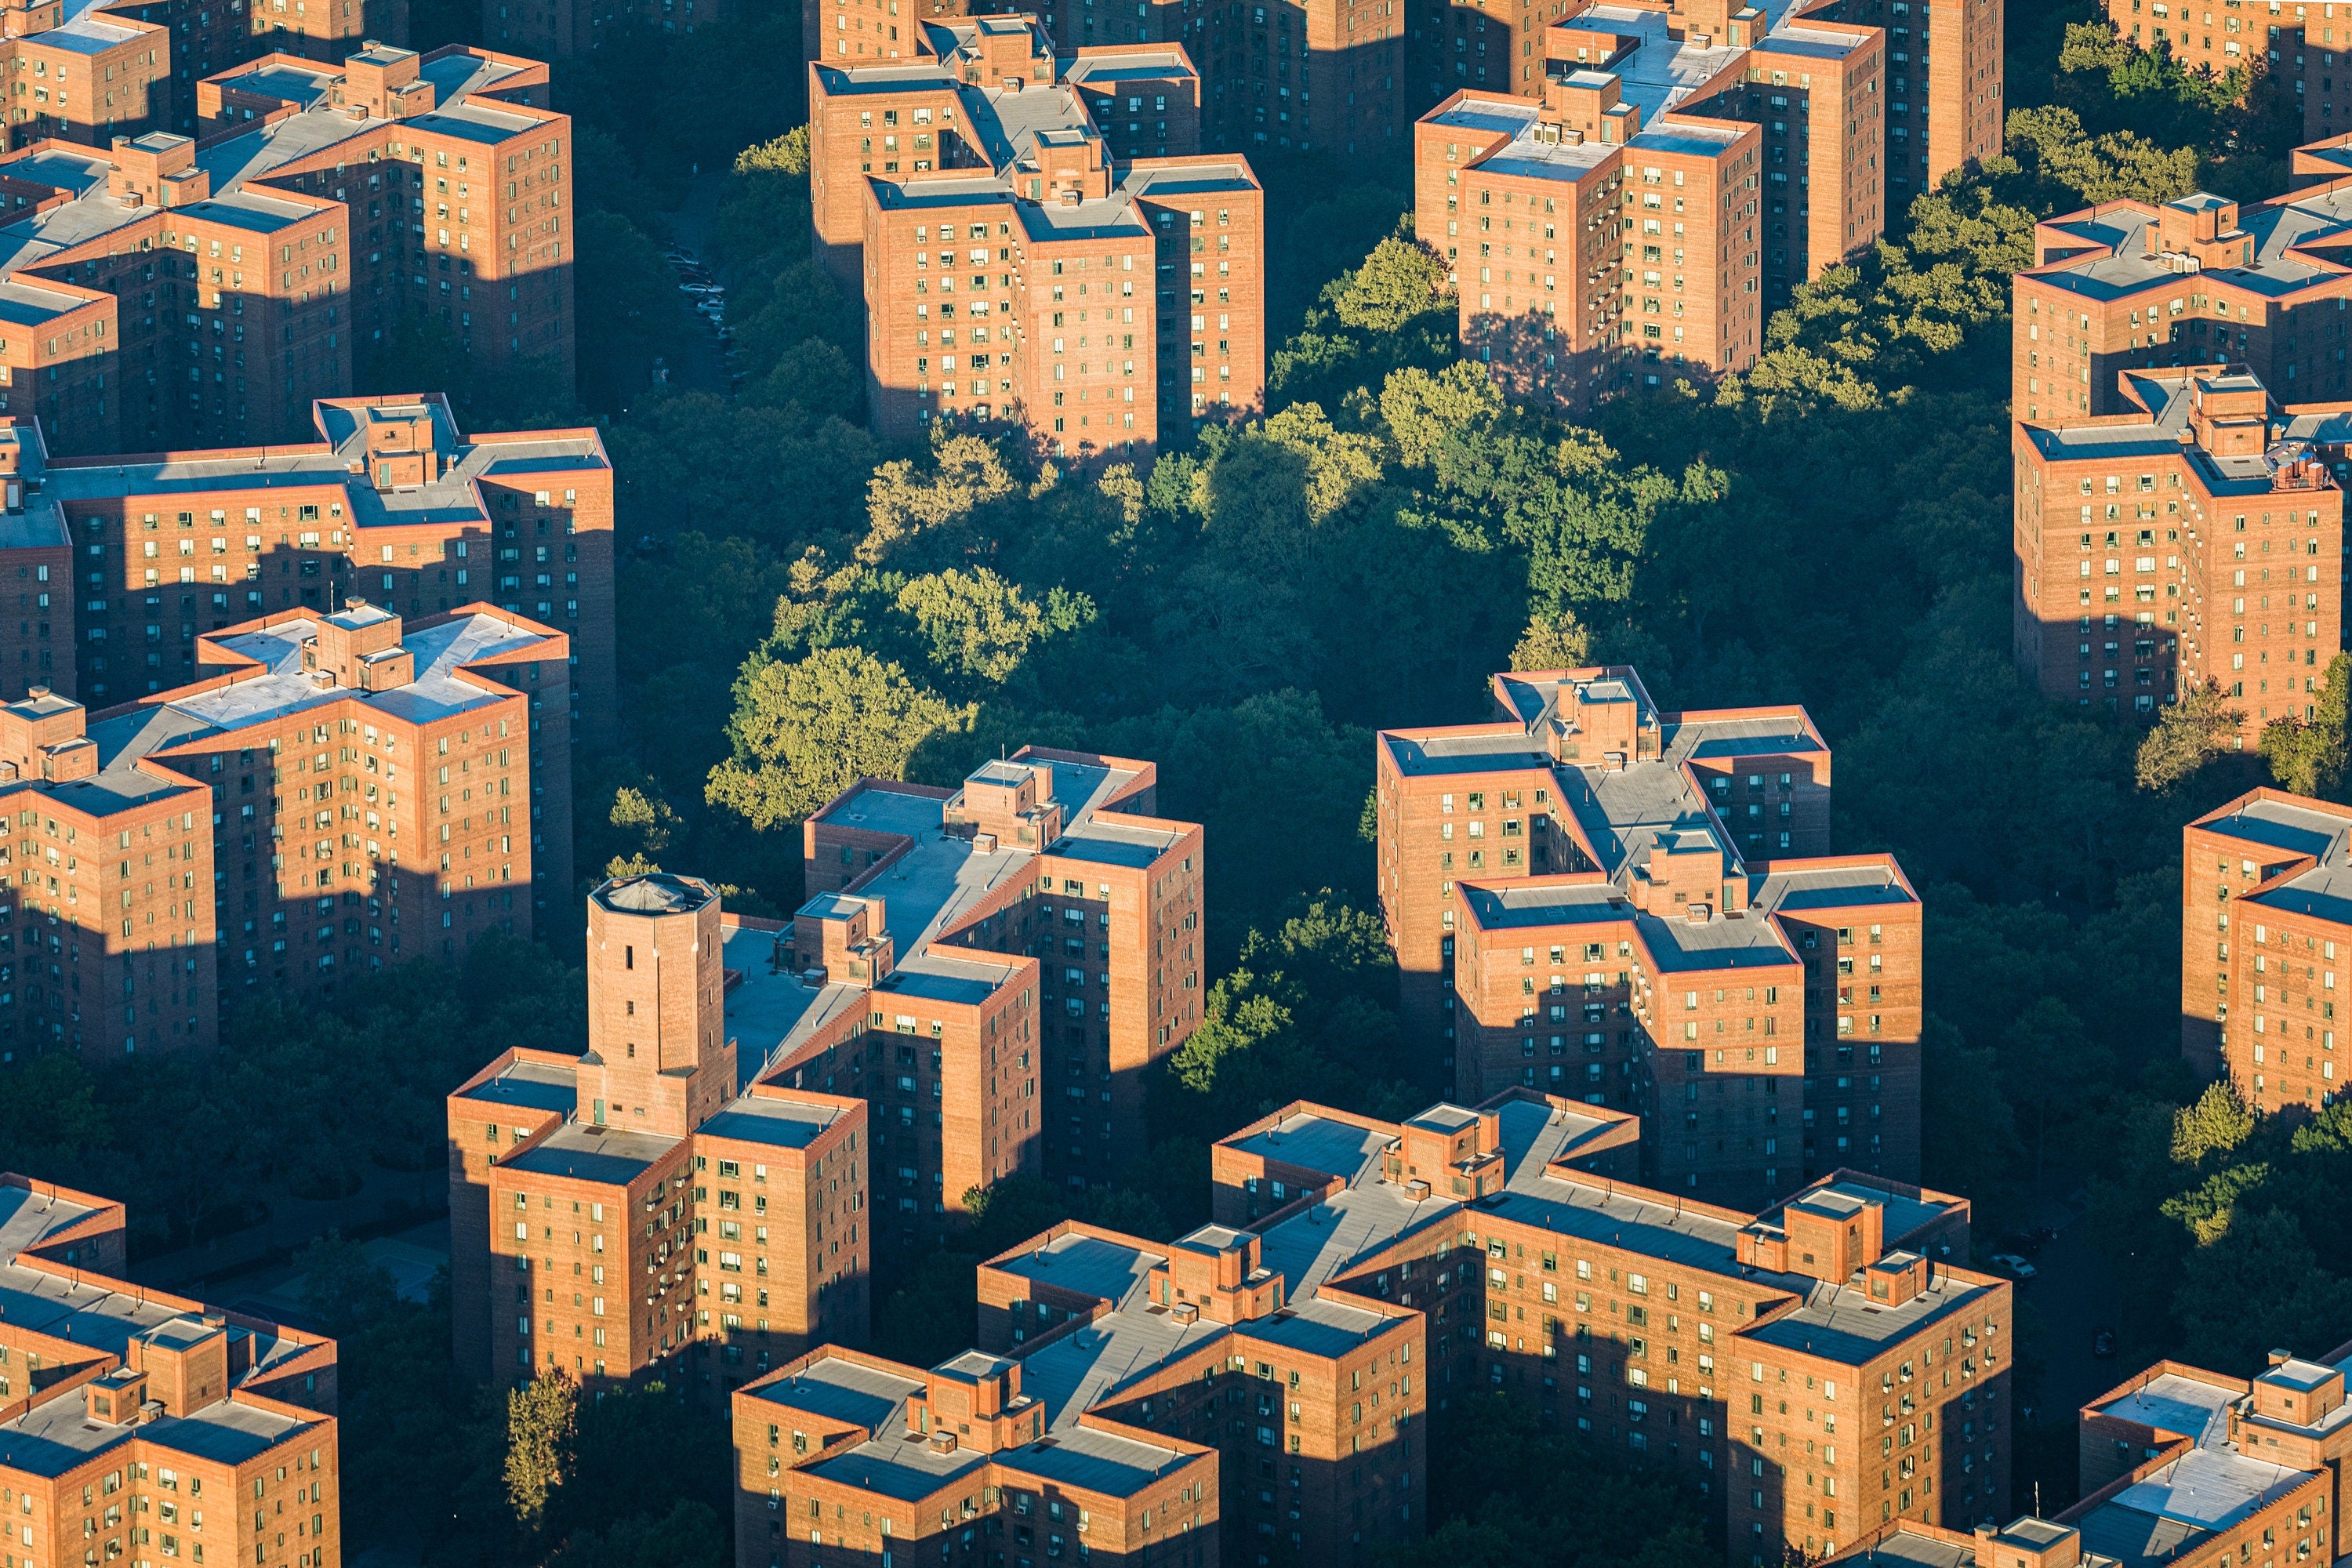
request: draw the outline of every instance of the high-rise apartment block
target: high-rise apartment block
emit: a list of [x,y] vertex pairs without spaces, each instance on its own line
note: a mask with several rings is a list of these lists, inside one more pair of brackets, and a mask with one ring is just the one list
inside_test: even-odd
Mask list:
[[0,331],[0,413],[40,418],[51,451],[73,455],[305,440],[315,399],[349,395],[357,357],[381,349],[403,321],[436,321],[470,360],[488,370],[543,359],[569,377],[572,353],[569,118],[548,110],[544,65],[451,47],[426,57],[379,46],[333,68],[278,55],[197,83],[204,142],[158,130],[89,148],[49,134],[0,159],[8,201],[0,293],[10,304]]
[[[1223,153],[1292,150],[1368,155],[1404,137],[1411,114],[1405,51],[1412,8],[1409,0],[1310,0],[1239,6],[1200,0],[1139,0],[1135,11],[1084,0],[1053,0],[1035,11],[1055,37],[1082,52],[1156,45],[1180,49],[1201,67],[1199,147]],[[887,8],[887,0],[804,0],[803,29],[806,58],[856,64],[918,58],[917,29]],[[964,0],[931,0],[918,15],[933,25],[959,26],[985,8]],[[1116,116],[1098,116],[1107,134]]]
[[1380,899],[1399,964],[1403,1025],[1450,1068],[1457,1097],[1473,1104],[1513,1085],[1638,1112],[1644,1120],[1643,1180],[1706,1200],[1760,1207],[1824,1171],[1848,1166],[1906,1181],[1919,1171],[1920,901],[1891,856],[1829,856],[1831,752],[1801,706],[1661,714],[1630,668],[1497,674],[1492,723],[1381,732],[1376,753]]
[[10,415],[0,420],[0,583],[18,583],[15,637],[0,623],[0,691],[19,692],[36,682],[100,706],[163,693],[197,678],[199,635],[280,611],[328,615],[356,595],[414,621],[478,603],[562,631],[567,664],[531,681],[534,720],[560,719],[589,745],[608,744],[615,733],[617,700],[613,626],[612,467],[595,428],[465,435],[441,396],[321,401],[312,408],[314,439],[281,447],[78,458],[53,456],[45,426]]
[[0,7],[0,30],[11,52],[0,75],[8,100],[6,146],[16,150],[53,139],[103,148],[118,135],[134,136],[163,125],[172,89],[172,56],[169,26],[100,6],[75,7],[70,16],[64,0],[30,0]]
[[21,954],[22,984],[0,996],[0,1059],[55,1047],[95,1056],[212,1045],[225,1007],[261,989],[332,994],[338,980],[423,956],[455,961],[487,931],[530,934],[535,907],[569,885],[571,837],[562,635],[476,605],[406,626],[396,615],[356,601],[339,614],[283,611],[198,639],[204,678],[164,695],[92,714],[43,686],[0,710],[0,805],[14,837],[0,846],[0,954]]
[[1517,396],[1547,396],[1574,411],[1615,390],[1744,370],[1760,355],[1763,322],[1794,288],[1867,249],[1913,195],[2000,145],[2000,5],[1954,5],[1949,42],[1930,75],[1924,4],[1915,41],[1909,5],[1850,0],[1808,5],[1611,5],[1582,1],[1534,17],[1498,4],[1457,5],[1423,28],[1432,100],[1453,90],[1415,125],[1416,234],[1445,258],[1458,289],[1463,344]]
[[125,1211],[121,1204],[16,1175],[0,1173],[0,1494],[8,1500],[7,1559],[26,1564],[165,1560],[255,1563],[266,1568],[340,1568],[341,1549],[336,1348],[332,1341],[123,1280]]
[[555,1370],[595,1388],[656,1375],[713,1400],[822,1342],[861,1342],[867,1330],[869,1244],[865,1102],[759,1080],[759,1063],[739,1061],[734,994],[756,994],[777,958],[774,924],[723,915],[717,889],[693,879],[659,873],[607,880],[587,900],[589,1048],[582,1056],[509,1048],[448,1097],[453,1343],[457,1365],[467,1376],[520,1382]]
[[1024,1383],[1024,1363],[973,1350],[926,1371],[827,1345],[736,1393],[731,1401],[737,1466],[735,1560],[740,1568],[808,1568],[840,1561],[952,1560],[983,1531],[993,1538],[985,1560],[1011,1563],[1067,1560],[1119,1568],[1162,1563],[1172,1568],[1219,1568],[1217,1452],[1112,1418],[1095,1415],[1045,1432],[1045,1402]]
[[958,791],[864,779],[803,823],[806,903],[779,939],[790,973],[745,1020],[781,1083],[865,1097],[872,1104],[876,1222],[906,1244],[941,1233],[970,1191],[1022,1170],[1069,1186],[1103,1185],[1145,1146],[1145,1069],[1182,1044],[1198,1026],[1202,994],[1203,837],[1201,826],[1155,816],[1156,769],[1151,763],[1031,747],[976,770]]
[[2340,403],[2275,407],[2263,381],[2242,364],[2116,371],[2121,395],[2114,412],[2023,419],[2014,426],[2014,647],[2018,664],[2049,699],[2148,716],[2179,691],[2219,689],[2243,715],[2242,745],[2279,718],[2311,718],[2326,667],[2342,643],[2343,493],[2328,468],[2352,437],[2352,416]]
[[[1011,1533],[1018,1549],[1084,1533],[1092,1551],[1135,1552],[1138,1524],[1175,1530],[1174,1552],[1273,1563],[1366,1563],[1425,1531],[1427,1459],[1453,1398],[1495,1389],[1529,1405],[1546,1426],[1668,1474],[1707,1501],[1735,1565],[1829,1553],[1889,1520],[1973,1520],[2008,1494],[2011,1288],[1947,1261],[1968,1252],[1966,1202],[1842,1171],[1757,1216],[1627,1184],[1640,1159],[1638,1123],[1630,1114],[1514,1088],[1473,1109],[1444,1103],[1395,1124],[1298,1102],[1239,1131],[1212,1150],[1214,1222],[1167,1245],[1067,1222],[980,1268],[978,1352],[925,1373],[823,1354],[737,1394],[738,1563],[805,1566],[845,1548],[880,1549],[877,1513],[893,1517],[891,1535],[929,1534],[942,1497],[952,1526]],[[1180,1488],[1146,1519],[1101,1487],[1056,1513],[1013,1480],[984,1492],[980,1458],[1013,1451],[1019,1465],[1110,1436],[1211,1460],[1215,1508]],[[1181,1460],[1134,1458],[1118,1474],[1131,1489],[1172,1475]]]
[[1979,1522],[1971,1532],[1903,1519],[1854,1543],[1839,1562],[1916,1568],[2122,1568],[2159,1555],[2210,1562],[2342,1560],[2336,1542],[2347,1498],[2342,1479],[2352,1427],[2344,1418],[2346,1377],[2352,1370],[2352,1343],[2315,1362],[2273,1350],[2266,1370],[2247,1380],[2167,1360],[2082,1407],[2077,1433],[2081,1500],[2052,1518],[2021,1517],[2004,1528]]
[[2335,1028],[2339,963],[2352,963],[2352,908],[2336,890],[2352,859],[2352,808],[2262,787],[2187,825],[2183,830],[2181,1019],[2183,1056],[2208,1077],[2226,1074],[2248,1106],[2267,1112],[2317,1110],[2344,1091],[2347,1074],[2338,1074]]
[[1200,154],[1200,80],[1181,47],[1112,44],[1060,54],[1036,17],[998,16],[953,24],[908,22],[904,61],[857,59],[845,32],[810,68],[812,196],[817,258],[866,301],[868,422],[897,439],[911,438],[934,418],[1021,426],[1050,451],[1081,457],[1161,443],[1262,403],[1264,374],[1264,193],[1244,158]]

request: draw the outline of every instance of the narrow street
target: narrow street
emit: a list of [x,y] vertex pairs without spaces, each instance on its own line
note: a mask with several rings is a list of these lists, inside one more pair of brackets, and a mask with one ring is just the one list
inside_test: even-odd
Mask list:
[[[700,390],[729,397],[732,394],[723,344],[702,314],[693,310],[691,299],[685,296],[696,330],[668,358],[672,384],[682,390]],[[706,267],[711,265],[707,253],[707,236],[727,178],[724,171],[706,171],[694,177],[685,205],[660,215],[669,226],[676,243]]]

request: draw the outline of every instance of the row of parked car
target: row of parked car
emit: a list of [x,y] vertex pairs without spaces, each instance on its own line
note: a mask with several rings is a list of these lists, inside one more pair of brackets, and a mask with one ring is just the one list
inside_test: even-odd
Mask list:
[[725,320],[726,289],[692,251],[676,244],[665,247],[664,254],[679,277],[678,289],[689,297],[693,310],[708,322],[717,341],[726,368],[730,394],[738,389],[744,378],[740,367],[740,352],[732,342],[732,333]]

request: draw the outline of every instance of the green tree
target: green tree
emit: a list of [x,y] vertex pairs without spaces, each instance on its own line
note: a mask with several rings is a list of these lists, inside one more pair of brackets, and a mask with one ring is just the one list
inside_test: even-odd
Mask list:
[[985,566],[966,573],[952,569],[908,580],[897,595],[897,607],[915,619],[929,641],[931,663],[944,674],[1001,685],[1019,668],[1034,645],[1052,637],[1074,632],[1095,617],[1090,601],[1056,587],[1036,601]]
[[2172,1159],[2180,1164],[2196,1165],[2211,1154],[2234,1152],[2254,1131],[2255,1120],[2227,1081],[2210,1083],[2194,1105],[2180,1109],[2174,1116],[2171,1147]]
[[734,752],[710,773],[707,798],[733,810],[760,830],[803,818],[862,777],[902,777],[909,754],[936,731],[969,722],[969,714],[912,682],[896,663],[884,663],[856,647],[821,648],[794,663],[753,660],[737,682],[735,713],[728,731]]
[[2208,683],[2182,693],[2177,700],[2163,709],[2157,723],[2143,739],[2137,752],[2136,781],[2141,791],[2169,795],[2193,777],[2205,764],[2229,749],[2243,721],[2243,711],[2231,708],[2217,684]]
[[578,1388],[561,1369],[551,1368],[521,1387],[509,1391],[507,1397],[507,1444],[504,1471],[508,1500],[514,1517],[527,1527],[541,1523],[551,1500],[567,1479],[573,1461],[578,1415]]
[[2312,719],[2283,718],[2266,725],[2260,738],[2260,752],[2280,786],[2295,794],[2334,800],[2343,798],[2346,778],[2346,731],[2347,679],[2352,678],[2352,655],[2338,653],[2332,659]]
[[1394,237],[1381,240],[1359,267],[1340,279],[1331,299],[1335,315],[1344,325],[1370,332],[1396,332],[1442,297],[1448,290],[1445,266],[1432,251]]
[[569,1536],[550,1562],[550,1568],[724,1568],[735,1559],[718,1513],[706,1502],[683,1500],[663,1517],[638,1515],[620,1520],[604,1530],[584,1530]]

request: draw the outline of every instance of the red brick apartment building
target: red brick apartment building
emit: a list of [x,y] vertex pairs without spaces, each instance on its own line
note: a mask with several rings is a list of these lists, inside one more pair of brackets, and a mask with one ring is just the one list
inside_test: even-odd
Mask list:
[[168,124],[172,61],[168,26],[99,5],[78,10],[69,19],[63,0],[0,5],[0,36],[5,36],[10,53],[0,71],[0,92],[7,97],[7,146],[13,150],[50,138],[103,148],[118,135],[133,136]]
[[[1948,174],[2000,150],[2003,120],[2000,70],[2004,0],[1685,0],[1556,1],[1551,6],[1516,10],[1498,0],[1465,0],[1426,11],[1415,23],[1417,88],[1423,104],[1442,103],[1452,91],[1507,93],[1535,100],[1567,64],[1625,74],[1624,100],[1640,103],[1645,117],[1723,93],[1727,79],[1798,90],[1770,95],[1760,120],[1794,120],[1794,147],[1818,185],[1822,164],[1806,157],[1810,108],[1828,108],[1821,95],[1795,82],[1795,71],[1831,72],[1830,90],[1844,94],[1869,79],[1883,84],[1864,90],[1886,101],[1883,117],[1840,104],[1848,121],[1884,119],[1885,162],[1859,167],[1885,174],[1887,199],[1900,206]],[[1811,34],[1850,35],[1829,53]],[[1854,122],[1827,141],[1833,149],[1864,129]],[[1752,48],[1786,55],[1786,59],[1744,60]],[[1932,47],[1931,21],[1942,23],[1942,47]],[[1774,68],[1792,72],[1786,81],[1770,78]],[[1759,66],[1767,72],[1760,82],[1746,71]]]
[[[1105,0],[1055,0],[1035,13],[1055,37],[1080,51],[1173,45],[1201,65],[1198,148],[1227,153],[1287,149],[1369,154],[1405,135],[1411,112],[1405,42],[1412,14],[1408,0],[1310,0],[1259,5],[1194,0],[1140,0],[1132,16]],[[806,58],[852,63],[917,58],[916,23],[887,8],[891,0],[805,0],[803,12]],[[959,0],[929,0],[910,9],[908,18],[961,18],[985,8]],[[1115,113],[1096,116],[1117,148]]]
[[2202,192],[2158,206],[2136,200],[2106,203],[2037,225],[2035,266],[2015,276],[2011,408],[2027,422],[2128,412],[2131,404],[2119,373],[2227,363],[2243,365],[2284,403],[2346,397],[2347,311],[2352,309],[2352,279],[2333,260],[2335,239],[2352,220],[2352,134],[2294,150],[2291,191],[2252,206]]
[[1380,733],[1376,753],[1380,897],[1398,963],[1405,1028],[1434,1045],[1465,1102],[1518,1085],[1643,1115],[1643,1179],[1691,1195],[1759,1207],[1826,1170],[1853,1166],[1904,1181],[1917,1175],[1919,1153],[1920,904],[1899,867],[1885,855],[1829,857],[1830,750],[1801,707],[1659,714],[1633,669],[1616,668],[1496,675],[1495,722]]
[[1027,747],[1009,760],[983,764],[957,791],[864,779],[803,824],[807,901],[778,940],[784,976],[752,1023],[775,1080],[866,1098],[872,1106],[875,1202],[891,1239],[908,1247],[942,1232],[969,1192],[1020,1169],[1067,1185],[1106,1184],[1145,1142],[1145,1069],[1188,1039],[1201,1018],[1203,852],[1202,826],[1155,816],[1156,767],[1150,762]]
[[656,1377],[713,1400],[825,1341],[861,1342],[866,1334],[870,1220],[866,1209],[867,1106],[860,1100],[800,1090],[738,1068],[738,1001],[757,996],[776,968],[774,924],[723,915],[717,889],[692,878],[656,874],[605,881],[587,900],[589,1047],[581,1057],[509,1048],[448,1097],[454,1356],[467,1376],[509,1383],[557,1370],[594,1388]]
[[2352,903],[2340,895],[2340,880],[2352,860],[2352,808],[2263,787],[2187,824],[2183,831],[2181,1016],[2183,1057],[2210,1077],[2226,1073],[2248,1105],[2267,1112],[2316,1110],[2342,1094],[2352,1068],[2339,1074],[2335,1026],[2339,954],[2352,963]]
[[20,1546],[25,1565],[164,1558],[257,1564],[261,1568],[339,1568],[341,1560],[335,1342],[113,1278],[124,1262],[123,1205],[15,1174],[0,1174],[0,1495],[8,1499],[10,1559]]
[[[0,847],[0,1061],[22,1049],[70,1048],[91,1057],[215,1044],[220,1012],[259,987],[331,995],[338,979],[426,955],[452,961],[491,929],[530,935],[535,908],[569,882],[571,832],[562,687],[566,657],[562,635],[475,605],[415,625],[356,600],[341,614],[284,611],[199,639],[204,679],[157,697],[92,714],[43,686],[0,710],[0,806],[12,835]],[[552,686],[553,713],[534,710]]]
[[2343,1473],[2352,1430],[2345,1416],[2345,1380],[2352,1363],[2352,1343],[2315,1362],[2273,1350],[2266,1370],[2247,1380],[2163,1361],[2083,1407],[2077,1433],[2081,1501],[2052,1519],[2021,1518],[2003,1530],[1983,1522],[1969,1532],[1901,1520],[1853,1545],[1840,1561],[1923,1568],[2115,1568],[2158,1558],[2210,1563],[2342,1560]]
[[1924,3],[1915,41],[1909,5],[1874,0],[1761,7],[1706,0],[1685,5],[1574,1],[1530,15],[1483,1],[1434,16],[1426,30],[1431,100],[1454,89],[1415,124],[1416,233],[1444,256],[1458,287],[1464,345],[1518,396],[1546,395],[1574,411],[1617,389],[1744,370],[1760,354],[1762,322],[1795,287],[1867,249],[1912,195],[2000,146],[2000,5],[1989,0],[1952,5],[1958,47],[1937,52],[1930,73]]
[[53,451],[75,455],[304,439],[314,399],[348,394],[354,363],[404,319],[438,319],[464,351],[488,368],[541,357],[572,369],[572,254],[568,247],[569,119],[547,110],[544,65],[453,47],[430,56],[373,47],[336,69],[278,55],[200,83],[204,142],[163,132],[117,137],[103,152],[48,135],[0,159],[0,413],[40,417]]
[[805,1568],[838,1563],[953,1558],[960,1542],[968,1552],[983,1531],[990,1538],[986,1561],[1009,1564],[1073,1560],[1120,1568],[1151,1563],[1177,1568],[1218,1568],[1218,1451],[1092,1414],[1044,1436],[1042,1399],[1023,1386],[1023,1363],[971,1351],[926,1371],[827,1345],[736,1393],[731,1400],[737,1464],[736,1562],[742,1568]]
[[2242,365],[2116,371],[2123,401],[2114,413],[2021,420],[2014,426],[2014,638],[2017,661],[2047,698],[2149,717],[2178,692],[2215,687],[2244,711],[2242,746],[2276,718],[2312,716],[2324,670],[2342,642],[2343,490],[2328,470],[2352,437],[2352,403],[2273,406],[2264,383]]
[[1198,154],[1200,80],[1181,47],[1124,45],[1061,55],[1034,16],[923,24],[903,64],[859,63],[841,33],[834,54],[811,63],[812,196],[818,258],[867,301],[867,405],[876,429],[908,440],[935,418],[1021,426],[1049,451],[1083,457],[1152,447],[1261,404],[1265,374],[1263,192],[1244,158]]
[[[925,1373],[825,1354],[737,1395],[738,1563],[805,1565],[844,1550],[885,1551],[872,1516],[921,1500],[913,1530],[928,1535],[934,1497],[950,1495],[948,1525],[1013,1536],[1012,1553],[1081,1531],[1092,1551],[1134,1551],[1151,1522],[1096,1495],[1057,1511],[982,1489],[965,1447],[1034,1460],[1106,1433],[1213,1459],[1216,1507],[1178,1491],[1153,1516],[1179,1536],[1169,1549],[1274,1563],[1360,1564],[1425,1530],[1427,1456],[1454,1395],[1498,1389],[1531,1405],[1545,1424],[1668,1472],[1717,1514],[1734,1564],[1834,1552],[1852,1534],[1893,1519],[1971,1518],[2007,1490],[2009,1285],[1945,1263],[1968,1249],[1966,1202],[1842,1171],[1761,1216],[1714,1208],[1628,1184],[1640,1138],[1630,1114],[1517,1089],[1472,1110],[1444,1103],[1394,1125],[1299,1102],[1238,1131],[1213,1150],[1215,1222],[1166,1246],[1067,1222],[980,1268],[978,1352]],[[984,1387],[945,1430],[941,1390]],[[1134,1458],[1129,1479],[1169,1473]]]
[[322,401],[312,407],[313,440],[282,447],[73,458],[51,456],[44,426],[11,414],[0,418],[0,579],[15,574],[20,601],[14,632],[0,619],[0,691],[38,683],[100,706],[168,692],[197,678],[199,635],[279,611],[328,615],[352,595],[415,620],[477,603],[561,631],[570,652],[530,681],[535,737],[559,710],[567,734],[607,745],[615,732],[611,465],[596,429],[463,434],[442,396]]

